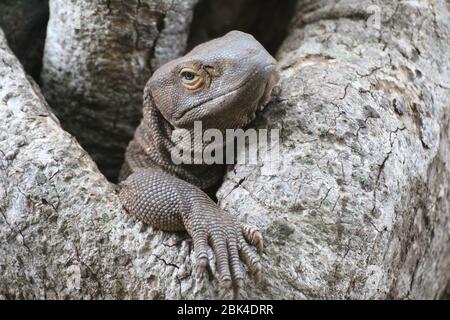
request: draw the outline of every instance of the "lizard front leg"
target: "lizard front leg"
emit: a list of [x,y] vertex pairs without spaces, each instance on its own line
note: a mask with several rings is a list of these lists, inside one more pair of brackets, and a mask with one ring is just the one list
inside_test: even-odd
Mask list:
[[186,230],[193,239],[197,260],[197,272],[203,273],[208,265],[208,250],[210,246],[215,254],[216,268],[219,274],[219,283],[224,290],[233,286],[235,298],[239,296],[239,292],[244,280],[244,271],[240,262],[240,258],[243,260],[255,277],[257,284],[261,279],[261,266],[260,259],[248,243],[255,245],[261,254],[263,241],[261,233],[254,228],[242,225],[232,216],[218,206],[200,189],[159,169],[148,168],[137,171],[120,184],[119,196],[123,205],[128,212],[156,228],[167,231],[177,231]]

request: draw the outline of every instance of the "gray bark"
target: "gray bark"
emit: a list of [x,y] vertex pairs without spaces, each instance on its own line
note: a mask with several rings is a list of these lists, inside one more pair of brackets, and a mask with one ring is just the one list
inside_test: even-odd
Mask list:
[[113,187],[99,171],[95,163],[70,134],[62,130],[57,119],[51,112],[38,88],[25,74],[20,64],[7,47],[5,38],[0,30],[0,152],[0,299],[8,298],[47,299],[137,298],[141,299],[211,297],[215,296],[215,282],[211,285],[203,280],[197,281],[191,267],[190,244],[183,234],[174,234],[155,231],[127,215],[122,209]]
[[[327,5],[332,1],[300,1],[292,28],[278,55],[283,71],[277,94],[255,126],[281,128],[281,161],[278,174],[271,176],[261,175],[261,166],[238,165],[228,175],[218,194],[220,204],[244,222],[259,226],[263,231],[267,245],[263,254],[264,276],[262,286],[257,288],[248,280],[242,298],[436,298],[442,292],[449,277],[450,148],[449,125],[450,72],[449,68],[450,32],[449,5],[444,1],[394,2],[377,0],[383,18],[379,29],[367,10],[372,2],[341,1],[338,5]],[[217,298],[217,282],[213,279],[196,279],[190,241],[182,234],[165,233],[144,225],[124,213],[112,187],[72,136],[61,129],[36,87],[27,79],[19,63],[9,50],[0,31],[0,262],[0,298]]]
[[[450,7],[448,1],[339,1],[300,1],[294,24],[278,55],[283,70],[279,95],[259,120],[259,127],[281,128],[281,163],[276,176],[263,176],[260,171],[265,159],[258,166],[238,165],[227,176],[218,196],[221,206],[263,229],[267,244],[263,262],[267,276],[264,289],[260,292],[252,289],[250,295],[265,298],[283,297],[288,298],[436,298],[442,293],[450,276],[450,142],[449,138],[450,88]],[[377,24],[375,13],[381,13],[381,25]]]
[[51,16],[48,25],[42,76],[43,88],[45,96],[66,130],[75,135],[82,145],[91,155],[107,177],[114,180],[121,166],[125,149],[140,119],[141,113],[143,87],[154,69],[183,53],[187,40],[187,27],[191,21],[193,6],[197,0],[182,1],[162,0],[123,1],[111,0],[85,0],[73,1],[51,0],[50,5]]

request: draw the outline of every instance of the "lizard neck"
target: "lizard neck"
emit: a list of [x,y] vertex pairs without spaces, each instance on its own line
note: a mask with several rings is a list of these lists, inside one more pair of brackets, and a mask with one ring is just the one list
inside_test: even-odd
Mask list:
[[154,104],[150,104],[143,108],[144,118],[143,122],[144,126],[145,134],[151,141],[152,145],[151,149],[155,152],[155,156],[160,159],[165,161],[162,163],[170,162],[170,150],[175,146],[171,139],[172,133],[174,129],[168,121],[167,122]]
[[[175,129],[162,115],[155,105],[152,103],[146,105],[143,110],[144,118],[136,132],[134,142],[139,150],[139,152],[135,152],[136,156],[135,164],[140,168],[151,166],[160,168],[167,172],[193,184],[204,190],[210,189],[218,184],[221,180],[225,172],[225,166],[214,164],[210,165],[204,164],[174,164],[171,153],[176,144],[171,139],[172,133]],[[192,131],[190,131],[191,136],[192,138]]]

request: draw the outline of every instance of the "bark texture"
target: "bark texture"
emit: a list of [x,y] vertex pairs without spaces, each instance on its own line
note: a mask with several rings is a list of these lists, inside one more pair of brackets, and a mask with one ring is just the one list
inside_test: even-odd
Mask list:
[[107,0],[84,0],[74,1],[50,0],[51,17],[48,25],[42,76],[44,94],[66,130],[75,135],[81,144],[92,156],[104,174],[110,179],[115,180],[122,163],[124,151],[140,119],[141,114],[143,87],[154,69],[183,53],[187,42],[187,32],[192,16],[193,6],[197,0],[135,0],[129,1]]
[[[242,298],[437,298],[443,290],[450,275],[450,220],[450,130],[449,126],[450,100],[450,32],[449,6],[447,1],[348,1],[299,1],[292,27],[278,54],[283,71],[277,95],[256,123],[258,127],[281,128],[281,161],[278,173],[272,176],[263,175],[264,159],[256,166],[238,165],[228,175],[218,194],[219,203],[242,221],[261,227],[266,240],[263,282],[259,289],[248,280]],[[154,230],[124,214],[113,188],[73,137],[62,129],[50,111],[38,89],[26,76],[20,64],[7,47],[4,35],[0,32],[0,207],[0,298],[217,298],[217,282],[213,278],[196,280],[191,243],[185,234],[172,234]],[[86,80],[84,91],[99,95],[100,84]],[[73,64],[71,72],[80,72],[73,81],[83,77],[84,65]],[[78,15],[74,2],[66,2],[74,11],[63,19]],[[99,51],[91,63],[101,64],[103,51]],[[49,35],[49,42],[65,38],[63,31],[56,40]],[[381,13],[381,24],[373,15]],[[90,14],[87,6],[80,16]]]
[[122,209],[113,187],[99,171],[93,161],[70,134],[62,130],[57,119],[51,112],[38,88],[26,75],[20,64],[7,47],[3,33],[0,29],[0,154],[0,299],[67,299],[120,298],[161,299],[215,297],[215,282],[211,285],[203,280],[197,281],[191,269],[190,241],[184,241],[185,235],[154,231],[127,215]]
[[263,262],[267,276],[262,292],[250,290],[252,296],[271,298],[437,298],[443,291],[450,276],[450,142],[449,138],[450,88],[450,7],[448,1],[339,1],[300,1],[294,24],[278,55],[283,70],[279,95],[259,120],[259,126],[281,128],[280,171],[274,176],[263,176],[261,170],[267,158],[256,167],[239,165],[228,175],[217,196],[222,206],[263,229],[267,244]]

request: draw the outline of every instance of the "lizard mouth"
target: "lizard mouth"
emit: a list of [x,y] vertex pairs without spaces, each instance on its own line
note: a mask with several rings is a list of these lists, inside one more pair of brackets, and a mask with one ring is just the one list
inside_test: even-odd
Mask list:
[[227,96],[231,96],[232,95],[240,89],[244,87],[249,82],[244,82],[231,91],[212,97],[201,102],[184,111],[178,118],[177,121],[181,120],[188,114],[192,111],[203,105],[225,97]]
[[[239,84],[232,90],[204,100],[198,103],[182,112],[178,118],[177,116],[176,122],[182,122],[179,124],[184,124],[189,121],[183,121],[185,117],[189,115],[191,112],[204,105],[215,101],[217,100],[226,98],[227,96],[231,96],[235,94],[239,90],[251,85],[254,78],[259,74],[265,72],[269,69],[273,69],[277,65],[272,63],[265,66],[266,67],[256,69],[251,75],[251,76],[247,78]],[[269,84],[269,80],[267,78],[264,86],[265,90]],[[270,75],[269,78],[270,80]]]

